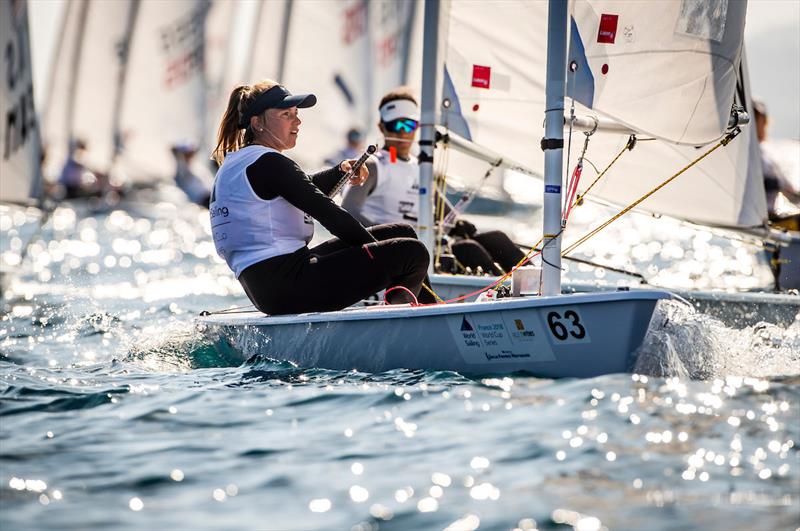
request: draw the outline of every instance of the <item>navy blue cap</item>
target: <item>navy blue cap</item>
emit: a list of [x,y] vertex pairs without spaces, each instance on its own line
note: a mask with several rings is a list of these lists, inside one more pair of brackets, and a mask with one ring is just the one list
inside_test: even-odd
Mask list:
[[251,117],[259,115],[268,109],[273,108],[283,109],[295,107],[302,108],[307,108],[315,105],[317,101],[315,94],[305,94],[293,95],[284,87],[280,85],[276,85],[260,95],[252,102],[248,108],[242,115],[239,124],[239,128],[246,128],[249,124]]

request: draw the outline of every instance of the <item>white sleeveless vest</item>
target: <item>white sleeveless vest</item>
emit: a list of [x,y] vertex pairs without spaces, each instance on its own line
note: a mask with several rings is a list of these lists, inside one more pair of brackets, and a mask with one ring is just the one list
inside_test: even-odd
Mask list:
[[273,149],[258,145],[251,145],[227,155],[216,176],[210,209],[212,232],[217,253],[224,259],[238,278],[244,269],[265,259],[293,252],[308,244],[313,236],[314,227],[312,218],[280,196],[270,200],[260,199],[250,185],[245,170],[265,153],[278,152]]
[[362,208],[363,214],[368,218],[376,223],[391,223],[405,221],[409,221],[404,215],[410,216],[414,218],[418,218],[419,188],[419,170],[417,160],[413,155],[408,162],[398,159],[396,163],[391,163],[387,151],[382,151],[375,156],[377,160],[377,184],[375,189],[367,198]]

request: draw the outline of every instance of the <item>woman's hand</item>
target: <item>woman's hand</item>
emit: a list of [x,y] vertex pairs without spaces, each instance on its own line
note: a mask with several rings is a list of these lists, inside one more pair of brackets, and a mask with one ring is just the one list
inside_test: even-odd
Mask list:
[[[349,184],[356,186],[362,185],[367,179],[369,175],[369,171],[365,163],[359,169],[358,173],[352,176],[349,180]],[[355,159],[350,159],[342,162],[339,166],[341,170],[345,173],[350,172],[352,168],[356,161]]]

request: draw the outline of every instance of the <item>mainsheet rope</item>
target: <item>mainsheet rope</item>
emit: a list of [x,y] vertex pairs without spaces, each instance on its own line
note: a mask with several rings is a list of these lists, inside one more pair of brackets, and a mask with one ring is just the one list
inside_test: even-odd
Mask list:
[[[562,252],[563,258],[615,221],[626,214],[658,191],[666,186],[689,169],[697,164],[720,147],[725,146],[729,143],[742,131],[737,127],[719,140],[717,144],[674,174],[627,206],[608,220],[579,239]],[[423,287],[437,299],[437,304],[446,304],[459,301],[484,292],[496,287],[512,276],[513,272],[544,250],[534,252],[543,239],[534,244],[524,258],[509,271],[487,286],[456,298],[443,300],[435,292],[432,288],[423,283]],[[601,179],[626,151],[631,150],[636,142],[636,137],[632,134],[625,146],[596,178],[584,192],[577,197],[574,204],[578,206],[583,203],[583,199],[597,182]],[[559,236],[566,228],[562,227]]]
[[[708,150],[699,157],[685,166],[677,172],[652,189],[624,208],[605,222],[588,233],[572,244],[562,252],[562,256],[566,256],[599,232],[621,217],[640,204],[655,193],[673,181],[692,167],[697,164],[720,147],[725,146],[742,131],[738,127],[724,136],[717,144]],[[586,195],[586,192],[579,197],[581,198]],[[623,153],[621,152],[617,159]]]

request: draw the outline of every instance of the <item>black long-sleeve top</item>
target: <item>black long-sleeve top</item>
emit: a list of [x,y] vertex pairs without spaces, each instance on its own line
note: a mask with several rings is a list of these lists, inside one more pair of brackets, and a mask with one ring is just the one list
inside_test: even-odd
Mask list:
[[327,195],[344,175],[338,166],[309,176],[292,160],[282,154],[270,152],[263,155],[247,168],[246,172],[250,185],[259,198],[269,200],[281,196],[294,206],[317,220],[332,234],[341,240],[351,245],[360,245],[376,241],[372,235],[351,215],[333,202]]

